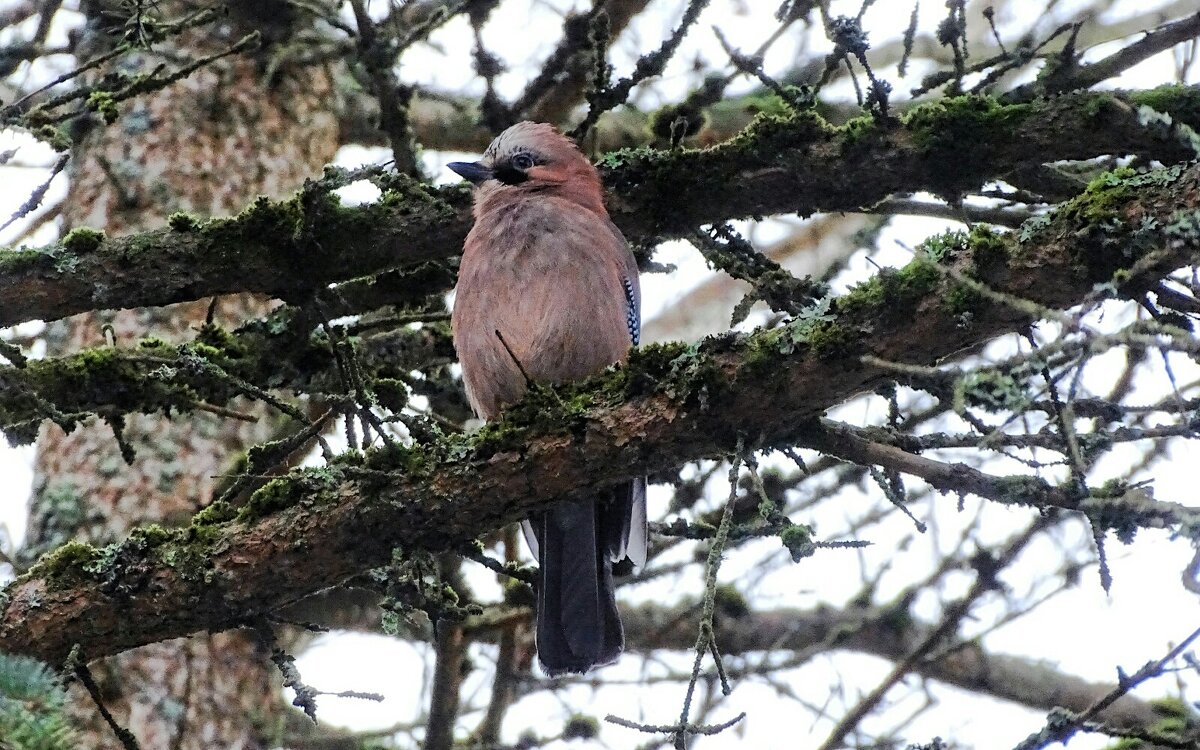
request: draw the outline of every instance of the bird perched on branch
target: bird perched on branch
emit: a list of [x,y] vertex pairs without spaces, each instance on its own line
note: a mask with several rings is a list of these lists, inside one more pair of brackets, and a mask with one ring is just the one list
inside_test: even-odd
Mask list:
[[[606,214],[597,170],[569,139],[547,124],[524,122],[509,127],[492,142],[479,162],[454,162],[447,166],[474,185],[474,224],[464,245],[452,318],[453,335],[468,398],[478,417],[494,419],[505,405],[519,401],[530,383],[557,383],[582,379],[624,359],[640,338],[640,291],[637,266],[624,238]],[[613,564],[642,566],[646,555],[645,481],[638,479],[619,487],[598,489],[588,499],[563,502],[525,522],[525,536],[538,560],[537,643],[539,658],[546,673],[580,672],[615,661],[623,649],[624,637],[613,590]]]

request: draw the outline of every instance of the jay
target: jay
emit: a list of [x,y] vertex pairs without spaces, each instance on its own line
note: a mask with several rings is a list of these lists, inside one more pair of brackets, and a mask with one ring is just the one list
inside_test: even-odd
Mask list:
[[[474,185],[474,224],[465,241],[452,316],[453,337],[468,400],[479,418],[494,419],[505,405],[520,401],[529,382],[552,383],[580,380],[624,359],[640,337],[640,292],[637,266],[626,242],[605,211],[598,171],[570,140],[548,124],[520,122],[498,135],[478,162],[454,162],[447,166]],[[613,566],[639,568],[646,558],[645,480],[637,479],[616,488],[596,491],[587,499],[564,502],[524,522],[525,537],[539,563],[536,623],[538,657],[548,675],[582,671],[615,661],[623,650],[624,636],[614,597]]]

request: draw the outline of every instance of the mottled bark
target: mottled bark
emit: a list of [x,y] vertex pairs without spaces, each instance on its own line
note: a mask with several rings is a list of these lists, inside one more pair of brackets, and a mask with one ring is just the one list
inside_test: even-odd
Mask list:
[[[238,58],[219,62],[162,91],[123,105],[120,118],[106,128],[97,124],[72,154],[71,186],[64,213],[66,225],[99,227],[114,237],[160,227],[175,210],[221,215],[235,212],[258,195],[284,196],[334,156],[337,126],[329,110],[329,81],[322,70],[286,71],[271,83],[263,79],[262,60]],[[73,538],[103,543],[120,538],[134,525],[150,522],[175,525],[206,504],[230,456],[273,432],[273,421],[257,410],[258,423],[226,420],[202,412],[174,422],[150,414],[129,417],[123,437],[137,453],[132,466],[125,466],[111,429],[102,423],[77,428],[67,435],[55,426],[46,426],[40,438],[30,524],[29,552],[47,549]],[[232,632],[157,643],[93,666],[109,707],[147,749],[264,748],[263,737],[279,707],[277,682],[254,639]],[[86,313],[51,328],[48,350],[60,353],[103,344],[106,326],[119,345],[149,334],[169,340],[188,338],[206,318],[207,300],[165,309]],[[155,45],[156,52],[131,53],[121,64],[127,70],[148,70],[167,55],[201,55],[228,45],[247,28],[233,23],[226,36],[208,30]],[[84,696],[74,708],[86,728],[85,747],[106,749],[120,746]],[[216,306],[218,320],[234,321],[265,313],[269,304],[262,299],[229,296]],[[186,3],[158,3],[158,10],[168,15],[184,12]]]

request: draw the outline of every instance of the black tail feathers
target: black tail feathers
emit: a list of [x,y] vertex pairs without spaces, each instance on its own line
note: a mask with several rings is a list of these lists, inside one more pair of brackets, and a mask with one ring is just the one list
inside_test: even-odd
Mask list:
[[564,503],[530,519],[534,548],[539,561],[537,616],[537,649],[543,668],[550,675],[572,672],[583,673],[595,666],[613,663],[624,648],[624,635],[616,604],[613,582],[614,562],[625,572],[645,562],[645,483],[639,479],[602,498]]

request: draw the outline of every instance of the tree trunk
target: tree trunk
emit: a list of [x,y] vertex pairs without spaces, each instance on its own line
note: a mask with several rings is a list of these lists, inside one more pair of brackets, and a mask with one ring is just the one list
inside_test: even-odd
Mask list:
[[[115,235],[162,226],[173,211],[223,216],[240,210],[258,195],[283,196],[333,158],[338,141],[331,80],[325,69],[269,65],[274,49],[265,46],[258,54],[224,58],[163,90],[120,104],[120,116],[109,126],[96,124],[72,153],[66,227],[90,226]],[[259,419],[252,423],[199,412],[170,420],[157,416],[130,416],[123,429],[124,439],[137,452],[132,466],[126,466],[111,426],[98,421],[67,434],[50,424],[40,435],[27,553],[37,554],[74,537],[101,544],[118,540],[132,527],[143,523],[177,524],[208,503],[232,457],[273,432],[275,416],[242,405]],[[154,644],[92,666],[110,710],[137,737],[143,749],[265,748],[280,710],[279,679],[250,634],[228,632]],[[102,344],[107,336],[120,348],[147,334],[170,340],[186,335],[204,322],[210,304],[204,301],[165,308],[83,314],[51,328],[47,335],[51,354]],[[129,73],[146,72],[163,62],[168,70],[179,67],[181,56],[195,58],[225,49],[256,27],[270,40],[284,37],[293,19],[280,2],[272,21],[280,26],[263,26],[267,3],[231,4],[229,21],[211,25],[124,56],[118,68]],[[87,729],[82,746],[107,750],[121,746],[82,692],[74,707]],[[215,308],[217,319],[227,324],[268,310],[269,300],[246,296],[221,298]],[[85,44],[103,50],[98,18],[111,28],[114,19],[93,8]],[[186,2],[157,3],[163,18],[176,18],[193,8]]]

